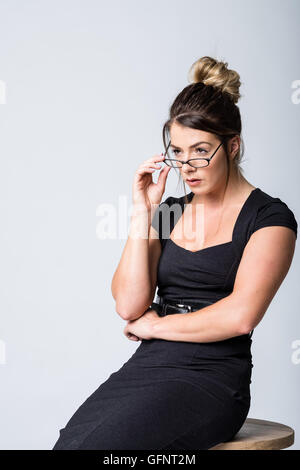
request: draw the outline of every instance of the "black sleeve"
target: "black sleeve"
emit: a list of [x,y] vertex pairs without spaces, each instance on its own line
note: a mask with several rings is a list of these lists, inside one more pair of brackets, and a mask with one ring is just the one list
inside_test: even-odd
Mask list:
[[284,202],[280,200],[281,201],[272,202],[262,207],[258,212],[254,226],[253,232],[261,228],[269,226],[284,226],[292,229],[295,233],[297,239],[297,231],[298,225],[293,212]]

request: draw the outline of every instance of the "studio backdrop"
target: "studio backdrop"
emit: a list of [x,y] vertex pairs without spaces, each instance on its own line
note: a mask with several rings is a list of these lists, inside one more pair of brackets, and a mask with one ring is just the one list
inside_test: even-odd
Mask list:
[[[300,27],[300,4],[298,0],[210,0],[123,1],[119,0],[0,0],[0,194],[1,216],[0,270],[1,282],[0,305],[1,317],[0,340],[0,449],[50,449],[58,437],[58,432],[81,403],[134,353],[139,343],[128,340],[123,333],[125,323],[116,312],[110,284],[128,236],[133,174],[142,161],[163,151],[162,126],[168,116],[169,107],[180,90],[188,84],[187,72],[192,62],[205,55],[228,61],[229,67],[238,70],[242,81],[240,102],[245,150],[242,165],[245,177],[254,185],[286,202],[300,221],[299,151],[300,81],[299,45]],[[290,449],[300,449],[300,312],[299,271],[300,253],[296,246],[294,258],[288,274],[252,337],[253,371],[251,388],[252,400],[249,416],[283,423],[295,428],[295,443]],[[183,195],[175,173],[169,176],[163,198]],[[110,212],[109,230],[104,230],[103,217]]]

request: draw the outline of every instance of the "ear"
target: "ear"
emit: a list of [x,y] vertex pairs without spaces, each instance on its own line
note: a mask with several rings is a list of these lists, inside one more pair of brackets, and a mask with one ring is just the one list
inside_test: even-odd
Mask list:
[[235,135],[228,143],[228,154],[230,159],[233,161],[238,152],[240,147],[240,137],[239,135]]

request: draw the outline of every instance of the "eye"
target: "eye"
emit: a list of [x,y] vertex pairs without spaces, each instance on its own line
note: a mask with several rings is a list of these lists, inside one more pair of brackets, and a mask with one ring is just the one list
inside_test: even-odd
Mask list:
[[[207,150],[206,150],[203,148],[197,148],[195,149],[197,153],[204,154],[202,153],[206,154],[208,153]],[[172,151],[171,151],[173,155],[178,155],[176,154],[180,153],[180,150],[176,149],[172,149]]]
[[196,150],[199,151],[200,154],[202,150],[204,153],[208,153],[207,152],[205,149],[201,148],[197,148]]

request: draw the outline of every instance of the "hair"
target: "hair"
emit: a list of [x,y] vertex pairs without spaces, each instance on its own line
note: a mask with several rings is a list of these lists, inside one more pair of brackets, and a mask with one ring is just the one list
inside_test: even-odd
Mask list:
[[[236,104],[241,96],[239,90],[241,84],[239,74],[235,71],[228,68],[228,62],[219,61],[209,56],[204,56],[193,63],[188,73],[188,78],[191,84],[187,86],[178,94],[170,108],[169,113],[169,118],[163,126],[163,141],[166,155],[169,156],[168,152],[167,135],[170,136],[170,127],[174,123],[191,128],[213,133],[223,142],[228,165],[227,182],[229,177],[230,167],[230,162],[227,150],[227,144],[229,140],[236,135],[240,135],[241,145],[233,161],[233,165],[242,173],[241,160],[244,153],[244,144],[241,134],[242,128],[240,110]],[[187,195],[184,182],[179,172],[179,179],[178,183],[182,181],[185,194],[185,201],[187,201]]]

